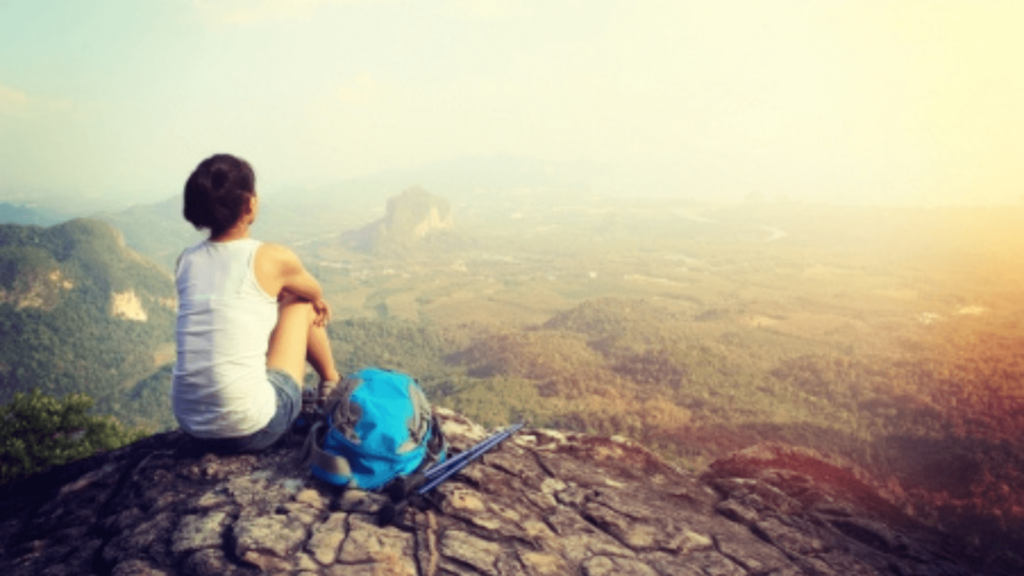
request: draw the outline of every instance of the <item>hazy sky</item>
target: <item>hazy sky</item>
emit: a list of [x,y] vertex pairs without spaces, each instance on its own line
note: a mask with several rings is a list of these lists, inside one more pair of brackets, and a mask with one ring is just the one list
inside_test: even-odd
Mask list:
[[56,192],[132,196],[146,202],[179,192],[188,172],[207,154],[228,150],[254,162],[263,191],[334,182],[374,172],[472,156],[514,155],[566,166],[596,166],[594,188],[622,194],[672,194],[700,198],[787,197],[833,201],[1018,202],[1024,193],[1024,3],[1018,0],[699,0],[0,0],[0,200]]

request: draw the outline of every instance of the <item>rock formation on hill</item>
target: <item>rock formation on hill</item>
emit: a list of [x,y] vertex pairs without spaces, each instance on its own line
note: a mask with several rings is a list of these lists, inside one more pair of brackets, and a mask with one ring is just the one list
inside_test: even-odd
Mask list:
[[390,254],[406,252],[437,240],[440,233],[454,230],[454,223],[450,206],[447,201],[420,188],[415,187],[406,190],[399,195],[388,199],[385,216],[357,231],[343,235],[342,241],[356,248],[376,253]]
[[[178,431],[158,435],[113,452],[59,468],[6,488],[0,496],[0,572],[8,576],[110,575],[237,575],[258,573],[312,575],[632,575],[742,576],[747,575],[958,575],[975,573],[958,543],[903,516],[847,470],[804,451],[769,445],[719,461],[704,478],[678,470],[631,441],[526,429],[439,488],[434,509],[407,511],[404,527],[377,527],[373,514],[382,502],[377,494],[339,490],[316,481],[298,464],[296,443],[283,444],[258,455],[218,456],[201,452]],[[484,437],[486,431],[454,413],[439,410],[445,432],[457,451]]]
[[136,388],[126,392],[126,387],[151,374],[173,338],[176,304],[174,283],[170,275],[126,246],[121,233],[102,221],[80,218],[47,228],[0,224],[0,324],[4,340],[0,350],[0,402],[8,403],[15,393],[38,389],[45,394],[58,397],[71,393],[85,393],[95,400],[99,412],[115,415],[127,425],[156,424],[152,418],[167,413],[166,390],[153,393]]

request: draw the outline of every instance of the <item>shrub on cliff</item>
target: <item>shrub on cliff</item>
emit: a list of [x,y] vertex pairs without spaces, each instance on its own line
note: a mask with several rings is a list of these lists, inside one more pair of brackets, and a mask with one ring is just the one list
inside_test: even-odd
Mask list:
[[0,407],[0,485],[42,471],[52,466],[87,457],[97,452],[115,449],[137,440],[146,435],[144,431],[124,428],[114,417],[88,414],[94,400],[83,394],[70,394],[61,399],[42,394],[38,389],[28,394],[16,393],[12,401]]

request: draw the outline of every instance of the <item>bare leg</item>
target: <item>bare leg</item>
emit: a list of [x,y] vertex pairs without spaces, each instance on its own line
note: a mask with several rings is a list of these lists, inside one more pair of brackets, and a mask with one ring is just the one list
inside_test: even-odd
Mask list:
[[334,360],[325,326],[318,326],[314,324],[310,326],[307,338],[307,344],[306,359],[313,367],[322,381],[337,382],[341,378],[335,367]]
[[301,387],[304,379],[306,359],[308,358],[322,380],[336,380],[338,377],[325,328],[314,326],[315,316],[311,303],[286,294],[279,303],[278,322],[270,338],[267,360],[267,367],[279,369],[291,375]]

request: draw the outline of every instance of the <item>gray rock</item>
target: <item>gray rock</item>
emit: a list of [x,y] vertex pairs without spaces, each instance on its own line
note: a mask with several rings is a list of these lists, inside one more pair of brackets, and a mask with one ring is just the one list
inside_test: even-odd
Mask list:
[[495,562],[502,552],[500,544],[488,541],[459,530],[452,529],[445,532],[441,539],[440,551],[445,557],[467,565],[481,573],[490,576],[500,576]]
[[638,560],[611,556],[594,556],[583,562],[582,567],[585,576],[659,576],[654,569]]
[[777,518],[771,518],[757,523],[752,527],[753,532],[766,540],[782,551],[790,556],[812,556],[822,553],[826,548],[825,543],[818,539],[800,532],[784,524]]
[[[438,507],[423,511],[410,508],[400,520],[403,527],[376,525],[376,514],[386,502],[385,496],[353,490],[342,491],[313,479],[297,460],[298,445],[285,442],[257,455],[220,456],[205,453],[178,431],[154,436],[129,447],[59,468],[6,489],[0,495],[0,575],[53,576],[90,574],[191,576],[276,574],[437,576],[446,575],[528,576],[583,575],[772,576],[906,574],[964,576],[974,573],[961,542],[909,520],[851,471],[812,454],[775,445],[745,451],[717,462],[703,478],[678,470],[640,446],[628,441],[546,430],[524,430],[441,486],[434,495]],[[437,410],[452,447],[463,451],[488,433],[454,412]]]
[[281,561],[286,559],[296,552],[306,539],[306,531],[304,526],[285,516],[259,516],[258,517],[238,520],[234,525],[235,551],[236,556],[265,570],[283,565]]
[[715,507],[716,511],[729,519],[749,526],[754,524],[759,520],[759,516],[756,511],[732,499],[728,499],[720,502]]
[[414,556],[414,539],[412,535],[392,527],[379,527],[368,517],[357,515],[349,515],[348,521],[347,535],[341,546],[338,561],[345,564],[361,564],[372,563],[388,566],[391,573],[413,575],[417,574]]
[[168,573],[153,566],[144,560],[132,559],[118,563],[111,572],[111,576],[168,576]]
[[203,549],[195,552],[187,557],[182,566],[182,572],[188,576],[209,576],[230,575],[238,572],[238,567],[228,560],[223,550],[219,549]]
[[223,541],[222,532],[228,520],[227,512],[219,511],[203,515],[188,515],[183,517],[172,537],[171,550],[176,554],[195,551],[207,548],[219,547]]
[[167,539],[174,525],[176,519],[172,512],[164,512],[141,524],[114,536],[102,551],[102,558],[110,565],[116,565],[131,559],[150,557],[157,554],[157,561],[164,559],[167,549]]
[[307,545],[307,549],[318,563],[325,566],[333,564],[337,559],[341,543],[346,535],[346,522],[347,514],[340,512],[331,514],[325,522],[314,527],[311,536]]

